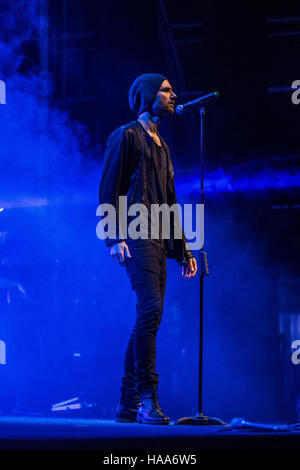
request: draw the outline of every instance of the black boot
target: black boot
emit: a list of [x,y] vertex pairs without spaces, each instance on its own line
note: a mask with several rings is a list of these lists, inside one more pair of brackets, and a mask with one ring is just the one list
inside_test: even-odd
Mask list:
[[169,424],[170,418],[165,415],[160,407],[158,400],[158,395],[157,391],[158,385],[156,384],[146,384],[141,386],[140,396],[141,398],[141,404],[137,412],[136,421],[140,423],[149,424]]
[[138,406],[136,403],[131,405],[126,405],[119,403],[116,410],[116,422],[125,423],[131,423],[136,422],[136,418],[137,414]]
[[140,405],[140,398],[139,394],[134,390],[125,390],[124,387],[121,387],[121,398],[116,410],[116,422],[131,423],[136,421],[137,411]]

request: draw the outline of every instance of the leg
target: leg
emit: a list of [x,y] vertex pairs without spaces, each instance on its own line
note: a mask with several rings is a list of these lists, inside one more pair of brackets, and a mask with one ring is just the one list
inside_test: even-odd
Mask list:
[[124,375],[121,380],[122,383],[121,388],[121,394],[120,403],[133,407],[134,403],[138,404],[139,398],[138,394],[136,390],[136,378],[134,356],[135,328],[135,326],[134,326],[129,339],[126,351],[124,363]]
[[126,260],[126,268],[131,284],[137,295],[137,312],[136,323],[131,334],[127,349],[125,361],[125,375],[122,379],[122,383],[128,387],[132,381],[132,374],[134,369],[137,389],[141,394],[141,405],[137,414],[137,420],[142,423],[157,424],[168,424],[170,419],[165,416],[159,405],[157,393],[158,375],[155,369],[156,361],[156,335],[161,322],[166,284],[166,257],[159,247],[155,246],[149,242],[145,242],[130,248],[132,259]]
[[126,262],[127,273],[130,279],[133,290],[135,290],[137,298],[137,310],[136,323],[133,329],[129,342],[126,354],[125,365],[125,377],[130,377],[134,367],[137,386],[139,390],[141,385],[147,383],[158,384],[158,375],[155,370],[156,356],[156,334],[161,321],[166,280],[166,258],[159,248],[155,246],[149,241],[141,241],[137,244],[134,244],[131,248],[132,259],[128,259]]
[[156,349],[156,333],[161,320],[163,300],[161,298],[161,283],[165,288],[165,279],[160,279],[160,274],[162,262],[160,258],[161,252],[150,242],[140,241],[130,246],[130,251],[133,259],[126,259],[126,270],[130,280],[132,288],[136,293],[137,297],[136,314],[136,322],[131,333],[127,347],[124,363],[124,375],[121,380],[121,394],[120,403],[117,410],[117,421],[126,422],[135,421],[136,413],[139,406],[139,390],[142,383],[158,383],[158,375],[155,371]]

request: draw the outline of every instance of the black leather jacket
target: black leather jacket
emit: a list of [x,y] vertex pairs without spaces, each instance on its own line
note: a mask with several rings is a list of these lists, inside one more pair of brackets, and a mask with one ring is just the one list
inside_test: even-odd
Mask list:
[[[147,187],[147,174],[148,162],[151,157],[151,151],[147,141],[145,131],[138,121],[134,121],[118,128],[110,135],[107,141],[103,168],[99,191],[99,196],[100,204],[107,203],[111,204],[115,207],[117,219],[116,233],[117,239],[106,238],[105,242],[108,247],[124,239],[119,238],[118,221],[119,195],[127,195],[128,207],[134,203],[143,203],[145,190]],[[171,231],[167,249],[167,257],[175,259],[181,264],[187,259],[195,256],[189,249],[183,230],[181,239],[175,239],[173,235],[174,230],[171,223]],[[167,153],[168,176],[167,181],[168,186],[167,191],[168,205],[177,204],[174,181],[174,172],[169,149],[164,140],[160,137],[162,144],[165,148]]]

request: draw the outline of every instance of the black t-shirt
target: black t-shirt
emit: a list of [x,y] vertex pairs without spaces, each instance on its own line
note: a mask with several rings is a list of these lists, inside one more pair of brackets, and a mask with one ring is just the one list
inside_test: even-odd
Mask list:
[[[167,152],[161,140],[161,146],[157,145],[150,135],[145,132],[148,144],[151,151],[151,157],[147,163],[147,171],[146,190],[144,190],[144,204],[147,208],[148,216],[147,231],[143,221],[140,230],[140,238],[148,241],[163,249],[167,256],[167,252],[168,240],[162,238],[162,225],[161,221],[162,217],[161,213],[159,214],[160,218],[158,234],[158,238],[151,238],[151,204],[156,204],[160,205],[168,202],[167,197],[167,179],[168,175],[167,162]],[[134,240],[127,236],[127,242],[129,245],[136,242]]]
[[165,249],[167,248],[167,240],[162,238],[162,226],[161,219],[162,215],[160,213],[159,234],[159,239],[151,239],[151,204],[156,204],[160,205],[167,202],[167,157],[166,150],[161,142],[161,146],[157,145],[148,133],[147,138],[151,151],[151,161],[149,162],[147,183],[147,188],[145,196],[145,204],[148,209],[148,237],[151,242]]

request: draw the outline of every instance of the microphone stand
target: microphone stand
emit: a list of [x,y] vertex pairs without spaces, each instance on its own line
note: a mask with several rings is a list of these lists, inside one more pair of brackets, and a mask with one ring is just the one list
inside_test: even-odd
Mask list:
[[[199,348],[199,366],[198,389],[198,411],[195,416],[181,418],[174,422],[175,425],[219,425],[224,426],[227,424],[218,418],[205,416],[203,413],[202,401],[203,381],[203,310],[204,302],[203,304],[204,292],[204,276],[209,274],[207,259],[207,253],[203,251],[203,246],[199,253],[199,267],[200,289],[200,325]],[[199,108],[200,114],[200,158],[201,180],[201,190],[200,201],[204,205],[204,126],[205,107]]]

